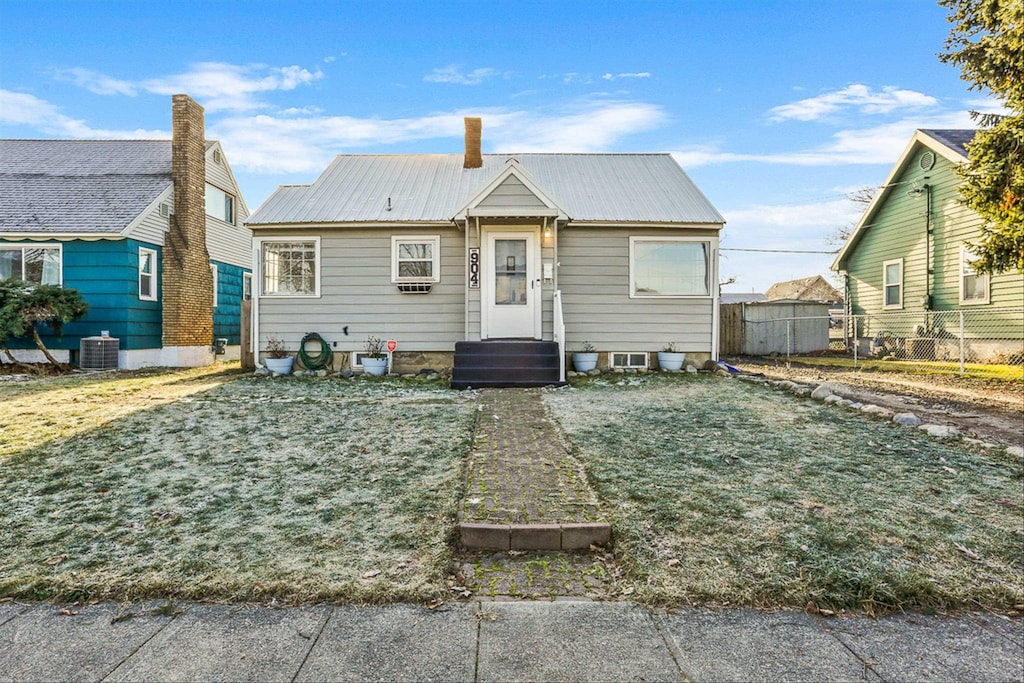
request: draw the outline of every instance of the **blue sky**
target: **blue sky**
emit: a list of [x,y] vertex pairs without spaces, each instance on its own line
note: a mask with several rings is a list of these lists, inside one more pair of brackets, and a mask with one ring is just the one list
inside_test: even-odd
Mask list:
[[968,110],[996,108],[936,58],[948,33],[945,9],[924,0],[595,2],[200,2],[0,0],[0,136],[22,138],[169,138],[170,94],[186,91],[207,108],[207,136],[221,140],[251,211],[281,183],[310,183],[337,153],[462,153],[463,115],[482,116],[484,152],[671,152],[728,221],[722,240],[721,279],[736,278],[724,291],[765,291],[773,282],[827,273],[833,256],[731,249],[826,251],[839,248],[829,237],[858,218],[861,208],[846,198],[849,191],[881,183],[916,128],[971,128]]

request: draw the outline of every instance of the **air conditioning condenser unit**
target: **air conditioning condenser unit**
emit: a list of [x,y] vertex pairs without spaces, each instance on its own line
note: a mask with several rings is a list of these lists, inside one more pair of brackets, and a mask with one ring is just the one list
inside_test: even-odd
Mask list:
[[119,339],[107,336],[82,337],[80,344],[80,361],[79,365],[82,370],[96,371],[107,370],[114,370],[118,368]]

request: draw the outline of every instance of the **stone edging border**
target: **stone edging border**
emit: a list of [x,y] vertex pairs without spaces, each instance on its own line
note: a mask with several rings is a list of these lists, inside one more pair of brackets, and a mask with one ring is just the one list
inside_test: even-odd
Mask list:
[[607,546],[611,540],[611,526],[606,523],[523,524],[512,524],[508,525],[462,522],[459,526],[461,543],[466,549],[487,550],[584,550],[593,545]]

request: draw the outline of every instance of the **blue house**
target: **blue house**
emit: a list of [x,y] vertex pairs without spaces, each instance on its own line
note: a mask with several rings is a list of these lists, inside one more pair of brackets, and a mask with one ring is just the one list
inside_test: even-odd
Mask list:
[[[239,357],[242,301],[251,288],[251,232],[243,225],[249,213],[219,142],[204,140],[202,108],[185,95],[174,95],[172,140],[0,140],[0,279],[12,278],[76,288],[90,306],[87,317],[65,326],[61,338],[44,337],[44,342],[58,359],[77,364],[81,339],[103,335],[118,339],[118,367],[131,369],[148,366],[197,366],[212,363],[217,340],[226,340],[226,358]],[[9,343],[18,360],[41,361],[30,339]]]

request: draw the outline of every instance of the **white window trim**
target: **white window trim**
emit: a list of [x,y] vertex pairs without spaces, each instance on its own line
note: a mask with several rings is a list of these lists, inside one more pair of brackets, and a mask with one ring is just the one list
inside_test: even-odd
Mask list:
[[[299,299],[320,298],[321,294],[322,263],[321,254],[321,244],[319,236],[284,236],[259,238],[255,240],[256,250],[256,265],[258,269],[253,297],[260,299]],[[265,243],[294,243],[297,242],[314,242],[314,259],[315,267],[314,292],[306,294],[263,294],[264,278],[263,247]]]
[[[632,351],[618,351],[614,352],[609,352],[608,355],[609,366],[613,368],[639,368],[643,367],[648,368],[650,367],[650,355],[648,352]],[[616,354],[621,355],[626,355],[628,359],[631,355],[643,355],[645,359],[645,363],[642,365],[634,365],[630,364],[622,365],[616,365],[614,361]]]
[[[959,303],[962,305],[985,305],[990,303],[991,283],[991,279],[988,274],[979,274],[970,269],[970,262],[972,258],[976,258],[970,251],[967,245],[961,245],[960,256],[959,295]],[[964,280],[967,275],[973,275],[976,277],[985,279],[985,295],[983,299],[965,299],[965,293]]]
[[[717,239],[709,237],[665,236],[629,236],[629,299],[713,299],[717,288]],[[635,292],[634,264],[634,246],[636,242],[680,242],[703,243],[708,245],[707,262],[708,294],[639,294]]]
[[235,194],[224,189],[210,182],[206,182],[204,189],[204,211],[206,202],[205,191],[205,187],[210,187],[221,193],[227,198],[231,198],[231,215],[230,220],[224,219],[224,209],[226,209],[226,202],[221,208],[221,214],[216,214],[206,213],[206,216],[230,225],[236,225],[237,201]]
[[[882,308],[885,310],[899,310],[904,308],[904,258],[885,260],[882,265]],[[887,299],[886,292],[888,286],[898,285],[899,289],[899,304],[886,304]],[[887,267],[894,264],[899,264],[899,283],[888,283],[886,280]]]
[[[253,276],[251,272],[243,273],[243,283],[242,296],[243,300],[251,300],[253,297]],[[248,286],[248,297],[246,297],[246,289]]]
[[210,266],[212,278],[212,302],[213,308],[217,307],[219,302],[218,291],[218,287],[219,269],[217,264],[211,261]]
[[[428,282],[435,283],[440,282],[440,247],[441,235],[392,235],[391,283],[409,283]],[[432,243],[431,257],[432,269],[432,276],[428,278],[421,278],[399,277],[399,243]]]
[[[143,247],[139,247],[139,280],[138,295],[140,300],[145,301],[158,301],[158,288],[157,275],[158,269],[158,256],[156,250]],[[144,254],[150,254],[152,257],[153,272],[145,275],[142,270],[142,258]],[[148,296],[144,295],[142,289],[142,280],[144,275],[150,277],[152,281],[151,290],[152,294]]]
[[[58,286],[63,286],[63,245],[58,242],[56,243],[8,243],[0,244],[0,250],[20,250],[38,248],[56,248],[59,253],[60,266],[58,272]],[[21,260],[24,264],[24,253]],[[21,275],[24,275],[24,267]]]

